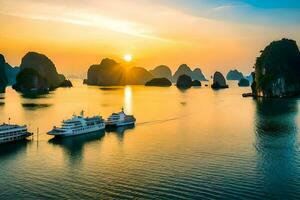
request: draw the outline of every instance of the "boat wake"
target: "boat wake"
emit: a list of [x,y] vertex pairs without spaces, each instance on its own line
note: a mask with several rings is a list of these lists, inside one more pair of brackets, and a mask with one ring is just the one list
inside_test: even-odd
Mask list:
[[142,122],[137,123],[137,125],[145,125],[154,124],[158,124],[167,122],[177,120],[182,118],[184,117],[177,117],[173,118],[159,120],[155,120]]

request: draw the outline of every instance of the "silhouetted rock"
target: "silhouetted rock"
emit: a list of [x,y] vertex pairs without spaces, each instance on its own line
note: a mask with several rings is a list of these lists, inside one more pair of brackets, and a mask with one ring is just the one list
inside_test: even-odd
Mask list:
[[213,77],[213,84],[210,86],[214,89],[219,89],[228,88],[228,84],[227,86],[226,81],[223,75],[221,74],[223,73],[221,73],[217,71],[217,73],[216,71]]
[[238,81],[242,79],[243,78],[244,78],[243,74],[237,70],[236,69],[234,70],[230,70],[227,74],[226,79],[229,80],[238,80]]
[[238,83],[239,86],[242,87],[249,87],[250,85],[249,81],[247,79],[243,78],[241,79],[240,80]]
[[172,85],[172,84],[169,79],[165,78],[155,78],[151,80],[146,83],[145,86],[161,86],[168,87]]
[[203,74],[201,70],[202,69],[196,68],[192,71],[191,77],[193,80],[204,81],[208,81]]
[[38,92],[43,92],[54,89],[58,87],[65,87],[66,85],[70,86],[70,81],[66,80],[64,75],[58,74],[55,66],[53,62],[45,55],[34,52],[28,52],[22,59],[20,67],[20,71],[17,76],[15,85],[12,87],[19,91],[23,93],[33,92],[31,91]]
[[266,97],[282,97],[295,96],[300,95],[300,53],[297,45],[295,41],[287,39],[283,39],[279,41],[275,41],[270,44],[262,51],[260,56],[256,59],[255,68],[254,81],[251,87],[252,88],[252,92],[255,96]]
[[153,75],[145,69],[140,67],[136,67],[128,68],[130,67],[125,67],[111,59],[107,58],[106,58],[102,60],[100,64],[90,66],[87,76],[87,84],[92,85],[106,86],[119,85],[133,84],[134,85],[144,85],[145,83],[153,78]]
[[26,94],[35,94],[44,93],[49,91],[49,85],[47,79],[41,76],[35,69],[29,68],[25,68],[18,74],[16,80],[16,84],[12,86],[17,91],[19,91]]
[[60,76],[57,72],[56,68],[53,62],[46,56],[45,55],[34,52],[28,52],[22,59],[21,65],[20,66],[20,70],[25,70],[23,69],[29,68],[33,69],[46,79],[48,84],[50,88],[56,88],[60,86],[65,79],[64,76]]
[[108,86],[111,85],[125,85],[126,81],[126,71],[124,67],[123,67],[118,63],[111,59],[107,58],[106,58],[102,60],[100,64],[96,65],[92,65],[88,70],[87,79],[87,84],[92,85]]
[[189,67],[189,66],[185,64],[181,64],[183,65],[180,65],[175,73],[174,72],[173,78],[173,82],[177,82],[178,78],[182,75],[186,75],[190,77],[192,76],[192,71]]
[[5,89],[8,83],[7,77],[5,71],[6,64],[4,56],[1,53],[0,56],[0,93],[4,93],[5,91]]
[[7,63],[6,64],[5,70],[8,82],[8,85],[14,85],[16,83],[16,79],[17,75],[20,71],[20,68],[18,67],[13,67]]
[[192,86],[201,86],[201,82],[198,80],[193,80],[192,82]]
[[173,82],[176,82],[179,76],[183,75],[187,75],[191,77],[193,79],[191,80],[207,81],[207,80],[203,74],[201,70],[202,69],[197,68],[192,71],[188,65],[184,64],[180,65],[175,73],[174,72],[173,78]]
[[155,78],[166,78],[170,80],[171,82],[172,78],[172,73],[169,67],[165,65],[161,65],[159,66],[158,66],[152,70],[150,70],[150,74],[151,72],[152,74]]
[[20,68],[18,67],[13,67],[6,62],[4,57],[1,53],[0,55],[0,64],[1,62],[0,67],[1,67],[0,71],[1,70],[4,68],[5,73],[4,74],[2,70],[1,73],[1,75],[6,75],[6,79],[7,81],[6,85],[11,85],[15,84],[16,80],[16,77],[20,70]]
[[184,75],[179,76],[177,80],[176,86],[179,88],[189,88],[193,86],[193,82],[190,76],[184,74]]
[[64,80],[60,85],[59,87],[73,87],[73,85],[71,81],[69,80]]
[[249,75],[245,76],[245,80],[246,79],[249,81],[250,85],[253,83],[253,77],[251,72]]
[[145,85],[145,83],[153,78],[153,76],[150,72],[143,68],[139,67],[133,67],[129,69],[128,73],[126,73],[126,84],[133,85]]

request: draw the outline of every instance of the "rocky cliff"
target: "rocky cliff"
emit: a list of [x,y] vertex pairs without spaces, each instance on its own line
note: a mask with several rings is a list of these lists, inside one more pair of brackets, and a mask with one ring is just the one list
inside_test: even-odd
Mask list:
[[222,73],[217,71],[217,73],[216,71],[213,77],[213,84],[210,86],[214,89],[219,89],[228,88],[228,84],[227,86],[226,81]]
[[169,67],[165,65],[161,65],[154,68],[155,69],[148,71],[156,78],[166,78],[171,81],[172,79],[172,73]]
[[64,75],[58,73],[54,64],[47,56],[39,53],[33,52],[28,52],[22,59],[20,67],[20,71],[16,78],[16,82],[13,87],[18,91],[25,93],[29,91],[37,91],[52,90],[58,87],[66,86],[66,85],[70,86],[70,81],[66,80]]
[[255,70],[254,81],[252,85],[252,89],[253,95],[261,97],[282,97],[295,96],[300,95],[300,53],[297,45],[295,41],[287,39],[283,39],[279,41],[275,41],[270,44],[262,51],[261,50],[261,55],[257,59],[255,65]]
[[192,73],[191,77],[193,80],[204,81],[208,81],[204,75],[200,68],[195,68]]
[[243,78],[244,78],[243,74],[237,70],[235,69],[236,70],[231,70],[227,73],[226,78],[228,80],[236,80],[238,81],[242,79]]
[[6,62],[4,57],[1,53],[0,55],[0,93],[4,93],[5,91],[6,85],[7,87],[8,82],[5,70],[6,64]]
[[140,67],[126,67],[119,63],[111,59],[107,58],[106,58],[102,60],[100,64],[92,65],[88,70],[86,83],[90,85],[108,86],[117,85],[125,85],[129,84],[134,85],[144,85],[145,83],[153,78],[153,75],[145,69]]
[[173,77],[173,82],[176,82],[179,76],[183,75],[187,75],[191,77],[193,80],[206,81],[207,81],[201,70],[202,69],[197,68],[192,71],[188,65],[184,64],[183,64],[179,66],[177,70],[174,74]]

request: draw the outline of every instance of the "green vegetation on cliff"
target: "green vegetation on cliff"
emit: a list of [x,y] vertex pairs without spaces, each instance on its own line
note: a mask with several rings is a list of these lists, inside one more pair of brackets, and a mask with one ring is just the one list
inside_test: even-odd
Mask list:
[[287,39],[283,39],[279,41],[275,41],[270,44],[262,51],[260,56],[257,59],[255,65],[255,72],[254,81],[252,85],[252,91],[255,96],[271,97],[275,97],[294,96],[300,94],[300,53],[297,45],[295,41]]

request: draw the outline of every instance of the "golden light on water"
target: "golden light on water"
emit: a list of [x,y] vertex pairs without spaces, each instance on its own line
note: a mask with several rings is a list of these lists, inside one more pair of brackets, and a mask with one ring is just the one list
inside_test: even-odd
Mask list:
[[126,113],[131,114],[132,112],[132,88],[130,86],[126,86],[124,89],[124,108]]
[[128,62],[132,61],[133,58],[131,54],[125,54],[123,58],[126,62]]

